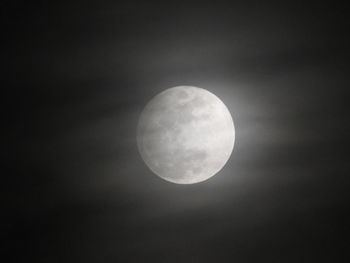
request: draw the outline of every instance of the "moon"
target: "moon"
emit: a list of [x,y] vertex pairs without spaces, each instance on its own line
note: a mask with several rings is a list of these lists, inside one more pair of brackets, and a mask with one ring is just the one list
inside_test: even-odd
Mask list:
[[170,182],[178,184],[192,184],[201,182],[210,178],[219,172],[224,166],[230,157],[234,146],[235,136],[235,130],[233,121],[230,112],[222,101],[212,93],[207,90],[201,88],[190,86],[177,86],[163,91],[150,100],[143,110],[140,116],[137,128],[137,143],[140,154],[143,160],[150,170],[160,177]]

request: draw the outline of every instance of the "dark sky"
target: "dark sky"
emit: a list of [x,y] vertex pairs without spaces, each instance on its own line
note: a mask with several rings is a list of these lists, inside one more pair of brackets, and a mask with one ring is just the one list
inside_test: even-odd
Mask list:
[[[0,5],[7,29],[5,78],[9,78],[11,94],[6,104],[8,113],[7,140],[10,147],[8,152],[10,172],[2,174],[4,211],[3,238],[7,243],[1,250],[11,257],[5,262],[99,262],[269,262],[340,262],[348,249],[349,170],[348,151],[350,127],[348,121],[349,75],[348,9],[334,2],[276,1],[235,1],[223,5],[219,1],[190,3],[186,1],[180,2],[86,1],[65,3],[6,1]],[[207,89],[222,99],[232,113],[236,129],[236,141],[234,151],[224,169],[211,179],[195,185],[178,185],[167,182],[152,174],[142,161],[137,150],[135,134],[138,118],[145,104],[160,91],[178,85],[192,85]]]

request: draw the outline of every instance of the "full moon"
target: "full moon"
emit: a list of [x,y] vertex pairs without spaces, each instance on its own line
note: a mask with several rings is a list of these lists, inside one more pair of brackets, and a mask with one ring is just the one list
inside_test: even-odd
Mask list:
[[138,123],[137,132],[137,140],[138,148],[142,158],[146,164],[155,174],[164,179],[173,183],[182,184],[192,184],[201,182],[208,179],[213,176],[221,170],[229,159],[233,149],[235,137],[235,131],[233,121],[230,112],[222,101],[216,96],[207,90],[191,86],[177,86],[163,91],[150,100],[142,112]]

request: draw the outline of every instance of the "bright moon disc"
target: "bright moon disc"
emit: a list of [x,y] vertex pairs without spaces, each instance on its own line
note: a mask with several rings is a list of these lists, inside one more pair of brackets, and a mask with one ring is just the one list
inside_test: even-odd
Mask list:
[[148,167],[156,174],[160,177],[173,183],[182,184],[191,184],[201,182],[211,177],[221,170],[230,157],[233,149],[235,137],[235,131],[233,121],[229,111],[222,101],[217,97],[205,89],[189,86],[178,86],[164,91],[155,96],[145,107],[140,117],[137,129],[137,140],[138,148],[142,158]]

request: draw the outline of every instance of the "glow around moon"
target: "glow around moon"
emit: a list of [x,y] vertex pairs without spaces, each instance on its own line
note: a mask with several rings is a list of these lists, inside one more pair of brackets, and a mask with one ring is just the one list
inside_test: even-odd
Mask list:
[[145,107],[140,117],[137,130],[137,140],[138,148],[142,158],[146,164],[155,174],[168,181],[179,184],[191,184],[200,182],[206,180],[214,175],[223,168],[232,153],[235,137],[235,133],[233,121],[229,111],[222,101],[217,97],[205,89],[189,86],[178,86],[164,91],[155,96]]

